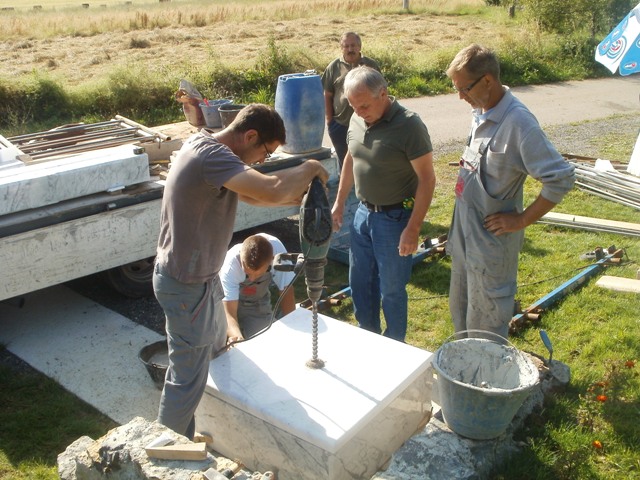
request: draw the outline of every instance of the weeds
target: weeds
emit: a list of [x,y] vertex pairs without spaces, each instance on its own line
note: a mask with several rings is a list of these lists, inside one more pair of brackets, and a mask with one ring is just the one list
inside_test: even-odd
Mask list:
[[[242,69],[221,64],[213,52],[209,64],[196,66],[178,64],[159,72],[147,67],[131,65],[114,69],[107,78],[77,87],[66,87],[52,75],[35,72],[19,80],[0,78],[0,126],[10,135],[24,133],[28,123],[49,128],[72,121],[85,121],[98,115],[109,117],[120,114],[152,126],[162,122],[182,120],[181,113],[171,97],[181,78],[187,78],[196,85],[202,85],[201,92],[209,98],[233,97],[239,104],[260,100],[273,104],[278,76],[313,69],[321,73],[325,65],[303,49],[291,50],[280,45],[272,36],[260,53],[253,67]],[[499,51],[504,82],[509,85],[536,84],[597,75],[577,65],[592,63],[592,54],[585,49],[572,50],[562,58],[559,54],[569,43],[564,38],[561,44],[508,44]],[[376,51],[375,55],[390,86],[390,93],[400,98],[439,94],[451,91],[450,82],[445,74],[446,66],[455,53],[449,49],[434,53],[428,61],[413,63],[397,44],[390,46],[388,51]],[[148,40],[132,36],[129,42],[130,49],[146,49],[151,45]],[[93,58],[91,62],[100,63],[109,59],[109,53],[105,51],[102,56]]]

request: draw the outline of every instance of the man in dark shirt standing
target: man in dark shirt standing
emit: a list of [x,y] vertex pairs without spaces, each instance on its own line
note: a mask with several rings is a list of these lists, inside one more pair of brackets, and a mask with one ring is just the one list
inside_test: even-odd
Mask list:
[[370,67],[362,66],[349,71],[344,82],[344,91],[354,110],[348,132],[348,149],[342,170],[336,199],[332,211],[335,232],[342,226],[345,202],[354,184],[356,197],[360,200],[350,230],[349,276],[355,315],[360,327],[381,334],[380,303],[386,320],[385,336],[404,342],[406,333],[408,302],[406,286],[410,278],[413,261],[412,255],[416,252],[421,226],[431,203],[435,186],[435,174],[432,161],[432,147],[427,128],[417,114],[406,109],[388,95],[386,81],[380,72]]
[[361,54],[362,45],[360,36],[354,32],[346,32],[341,36],[340,45],[343,55],[335,59],[329,64],[322,75],[325,103],[325,113],[328,132],[337,155],[340,169],[341,169],[347,150],[347,131],[353,111],[344,93],[343,85],[346,74],[356,66],[365,65],[380,71],[378,63],[374,60]]

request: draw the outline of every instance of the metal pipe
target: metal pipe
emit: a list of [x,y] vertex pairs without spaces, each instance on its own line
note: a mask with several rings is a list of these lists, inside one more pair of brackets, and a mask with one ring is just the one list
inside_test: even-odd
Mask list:
[[621,257],[624,251],[621,249],[617,249],[583,270],[579,273],[549,293],[538,300],[522,312],[513,316],[509,324],[509,329],[513,334],[518,328],[530,314],[538,315],[573,291],[585,284],[588,280],[603,269],[612,259]]

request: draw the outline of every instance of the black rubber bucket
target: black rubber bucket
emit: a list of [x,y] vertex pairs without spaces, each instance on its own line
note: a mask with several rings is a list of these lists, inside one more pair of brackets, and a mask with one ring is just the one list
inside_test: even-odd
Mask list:
[[229,126],[233,121],[237,115],[246,105],[242,104],[226,103],[228,104],[221,105],[218,109],[222,124],[222,127],[225,128]]
[[168,366],[168,348],[166,339],[147,345],[141,349],[138,356],[158,389],[162,390]]

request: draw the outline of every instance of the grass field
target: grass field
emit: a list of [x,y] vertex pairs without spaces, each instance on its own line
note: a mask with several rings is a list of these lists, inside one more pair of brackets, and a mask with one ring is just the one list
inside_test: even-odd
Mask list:
[[[456,1],[412,0],[410,13],[403,11],[398,0],[364,0],[344,3],[337,0],[200,2],[188,1],[123,3],[106,1],[66,9],[53,0],[32,3],[20,2],[20,9],[0,12],[0,48],[3,58],[0,86],[25,81],[18,104],[67,91],[79,94],[64,106],[72,117],[84,96],[95,102],[122,99],[116,106],[137,102],[142,116],[150,108],[147,90],[135,88],[141,83],[173,82],[153,99],[167,111],[177,110],[171,95],[180,77],[201,79],[205,95],[229,76],[231,88],[259,73],[272,82],[283,60],[295,59],[293,65],[320,68],[337,55],[339,34],[348,29],[362,33],[365,54],[384,60],[385,73],[408,84],[431,75],[414,93],[443,91],[442,67],[458,48],[474,40],[498,49],[514,85],[584,77],[594,72],[593,65],[576,66],[572,56],[583,48],[592,60],[591,44],[579,37],[557,40],[519,18],[509,20],[505,9],[485,7],[482,0]],[[599,289],[592,280],[545,312],[540,322],[521,331],[513,340],[517,347],[544,355],[545,350],[539,338],[538,328],[546,329],[555,345],[554,358],[569,364],[573,375],[569,389],[549,399],[545,409],[532,417],[520,435],[524,449],[492,475],[497,479],[640,479],[640,384],[636,362],[640,357],[638,296]],[[2,366],[0,370],[0,479],[55,479],[55,456],[80,435],[100,436],[112,423],[73,397],[36,375]],[[526,307],[590,264],[579,256],[598,247],[619,246],[626,250],[623,265],[609,267],[606,273],[635,279],[640,254],[640,240],[636,237],[578,231],[540,225],[529,226],[520,264],[518,300]],[[428,260],[416,266],[409,289],[410,327],[407,342],[434,352],[452,332],[447,303],[449,259]],[[584,123],[570,127],[595,156],[622,161],[628,160],[637,135],[637,125],[620,133],[615,124],[636,121],[625,117],[609,119],[605,130]],[[458,160],[459,151],[437,155],[437,199],[422,233],[433,237],[447,232],[453,206],[451,193],[457,172],[446,163]],[[573,190],[555,211],[638,223],[638,211]],[[346,267],[332,263],[325,276],[332,287],[346,284]],[[331,314],[354,323],[351,302],[347,300]],[[29,115],[21,111],[11,128],[33,128]],[[525,190],[527,204],[536,194],[539,186],[531,180]],[[564,54],[569,61],[562,65],[547,63]],[[34,4],[44,7],[34,15]],[[402,75],[409,65],[413,75]],[[270,99],[268,90],[261,98]]]

